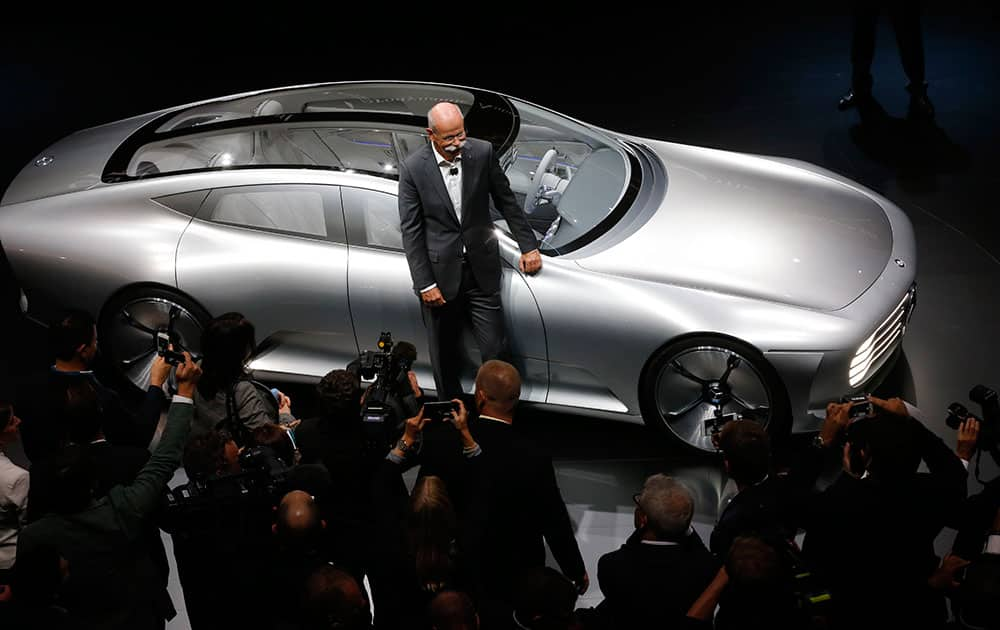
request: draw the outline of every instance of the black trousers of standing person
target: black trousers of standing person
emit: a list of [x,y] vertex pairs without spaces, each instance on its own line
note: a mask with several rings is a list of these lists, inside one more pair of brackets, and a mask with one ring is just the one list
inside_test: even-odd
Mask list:
[[499,292],[485,293],[479,287],[468,260],[462,265],[462,279],[457,296],[442,306],[433,308],[423,305],[423,318],[427,329],[429,349],[439,401],[462,397],[461,373],[463,361],[462,342],[465,321],[469,321],[478,344],[483,362],[493,359],[507,359],[507,347],[504,326],[504,317]]
[[894,30],[904,71],[910,81],[911,86],[923,86],[925,79],[925,65],[920,16],[920,2],[913,0],[897,0],[886,2],[867,0],[856,0],[853,4],[853,26],[851,43],[852,87],[855,93],[867,94],[871,92],[873,80],[870,72],[875,49],[877,19],[882,9],[886,9]]

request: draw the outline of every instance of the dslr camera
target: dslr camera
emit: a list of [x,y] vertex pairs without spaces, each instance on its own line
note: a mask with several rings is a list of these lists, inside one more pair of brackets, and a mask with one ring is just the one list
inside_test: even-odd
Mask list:
[[874,406],[869,398],[869,394],[865,393],[861,394],[841,396],[840,403],[845,404],[850,404],[849,417],[852,422],[859,419],[873,415],[874,411]]

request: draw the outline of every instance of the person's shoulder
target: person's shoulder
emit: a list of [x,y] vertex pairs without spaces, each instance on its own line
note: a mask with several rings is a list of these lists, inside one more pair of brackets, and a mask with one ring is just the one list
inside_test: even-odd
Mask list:
[[256,399],[266,403],[270,403],[274,399],[273,395],[263,383],[247,378],[242,378],[236,382],[233,390],[235,398],[242,403]]
[[621,545],[619,548],[608,552],[599,557],[598,562],[598,571],[605,575],[610,572],[616,572],[624,570],[629,563],[628,557],[632,552],[631,546],[627,543]]
[[150,453],[148,449],[143,447],[129,445],[105,443],[106,448],[102,448],[97,445],[92,445],[92,448],[97,447],[94,452],[105,453],[110,457],[125,460],[146,461],[150,458]]
[[466,148],[471,147],[475,151],[486,153],[492,150],[492,144],[486,140],[470,137],[466,141]]
[[402,165],[408,170],[415,168],[420,162],[428,158],[431,152],[431,147],[429,143],[426,143],[422,146],[414,151],[403,160]]

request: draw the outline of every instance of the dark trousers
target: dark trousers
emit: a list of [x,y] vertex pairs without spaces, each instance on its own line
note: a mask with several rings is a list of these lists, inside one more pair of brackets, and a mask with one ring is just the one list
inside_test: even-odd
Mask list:
[[468,262],[463,264],[461,284],[457,296],[442,306],[433,308],[423,305],[423,319],[427,329],[429,349],[439,401],[460,397],[463,392],[460,379],[463,363],[462,341],[465,321],[470,323],[481,353],[482,361],[506,357],[506,343],[503,312],[499,293],[485,293],[480,289]]
[[873,80],[870,71],[875,49],[877,19],[881,8],[886,8],[895,33],[903,68],[912,86],[922,88],[925,78],[924,53],[920,20],[920,3],[915,1],[872,2],[868,0],[854,2],[853,11],[853,26],[851,42],[852,86],[855,92],[870,93]]

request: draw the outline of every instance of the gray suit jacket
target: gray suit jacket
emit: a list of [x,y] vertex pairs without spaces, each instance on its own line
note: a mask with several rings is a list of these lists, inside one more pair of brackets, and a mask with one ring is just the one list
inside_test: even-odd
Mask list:
[[408,158],[400,167],[399,190],[399,209],[403,243],[416,293],[436,282],[446,301],[456,298],[461,280],[462,248],[464,244],[476,281],[484,292],[493,293],[499,291],[501,270],[497,243],[489,207],[490,197],[506,220],[523,253],[537,249],[538,242],[511,190],[508,179],[501,169],[490,142],[469,138],[462,152],[462,219],[460,224],[442,179],[432,146],[428,144]]

